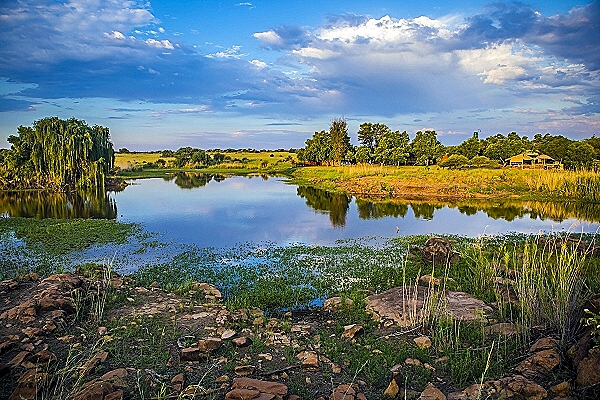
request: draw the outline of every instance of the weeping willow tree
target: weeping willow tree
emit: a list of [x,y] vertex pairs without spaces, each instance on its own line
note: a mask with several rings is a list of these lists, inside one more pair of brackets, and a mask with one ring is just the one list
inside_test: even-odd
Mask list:
[[63,120],[56,117],[48,117],[34,122],[33,127],[19,126],[17,136],[11,135],[8,139],[12,149],[3,153],[1,161],[3,173],[1,184],[8,188],[39,187],[51,187],[63,189],[75,188],[80,189],[103,189],[105,180],[114,162],[114,151],[108,128],[96,125],[90,127],[84,121],[74,118]]

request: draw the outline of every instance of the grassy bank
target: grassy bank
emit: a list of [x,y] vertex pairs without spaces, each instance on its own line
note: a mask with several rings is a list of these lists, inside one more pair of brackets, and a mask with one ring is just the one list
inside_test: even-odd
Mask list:
[[555,171],[511,169],[489,169],[455,170],[441,169],[436,166],[428,167],[415,166],[397,167],[387,166],[357,165],[334,167],[308,167],[299,169],[294,172],[293,183],[313,185],[320,188],[345,192],[360,198],[375,199],[465,199],[496,198],[517,198],[527,200],[542,200],[563,201],[568,199],[587,202],[600,202],[600,174],[595,172]]
[[[363,381],[368,398],[379,398],[389,382],[389,369],[402,362],[407,389],[420,391],[431,381],[443,382],[449,388],[462,388],[486,378],[498,378],[513,368],[540,330],[557,338],[564,350],[573,337],[582,303],[600,290],[600,264],[593,236],[543,236],[508,235],[480,238],[446,237],[461,257],[456,264],[432,266],[423,261],[420,250],[428,237],[418,236],[343,241],[334,246],[297,246],[279,247],[267,244],[249,244],[230,249],[203,249],[188,247],[169,257],[164,249],[164,259],[139,265],[136,272],[116,281],[125,283],[117,288],[110,286],[112,270],[121,267],[113,263],[94,263],[80,266],[81,271],[102,282],[97,286],[107,288],[80,299],[74,325],[56,331],[61,335],[83,332],[97,347],[94,351],[108,351],[110,368],[130,367],[142,374],[130,384],[134,388],[131,399],[160,398],[161,384],[148,384],[143,375],[149,368],[158,376],[174,376],[182,366],[172,362],[175,342],[191,334],[177,324],[204,309],[208,315],[227,313],[247,316],[233,319],[230,328],[253,336],[253,344],[242,352],[228,342],[212,356],[188,369],[187,375],[207,388],[218,387],[217,376],[232,375],[236,365],[265,365],[263,371],[289,369],[288,383],[291,392],[310,399],[310,393],[331,386],[331,382]],[[403,285],[416,286],[424,274],[441,280],[430,287],[433,299],[447,289],[467,292],[493,306],[493,312],[473,322],[460,321],[438,314],[435,302],[428,304],[426,312],[413,329],[377,323],[364,309],[367,295]],[[54,257],[64,258],[101,240],[105,243],[120,243],[135,232],[135,227],[116,223],[89,225],[89,221],[45,221],[6,219],[0,226],[3,260],[9,253],[16,265],[19,261],[17,253],[11,253],[15,245]],[[318,374],[293,373],[297,353],[307,349],[316,350],[342,372],[333,373],[325,368]],[[163,296],[173,305],[168,314],[151,317],[130,314]],[[213,283],[223,293],[223,311],[211,304],[204,306],[205,298],[195,282]],[[329,314],[314,306],[334,295],[354,302]],[[493,322],[513,323],[520,334],[507,337],[487,331],[486,326]],[[22,267],[11,271],[15,278],[32,271],[47,275],[55,271],[21,259]],[[297,310],[305,310],[314,329],[308,336],[293,330],[293,325],[306,323],[294,316]],[[364,329],[363,335],[349,342],[340,335],[349,324],[360,324]],[[272,344],[269,328],[293,339],[294,346]],[[430,337],[434,346],[421,349],[412,342],[416,333]],[[99,326],[104,326],[110,334],[109,339],[97,338]],[[520,294],[517,300],[505,294],[511,290]],[[273,364],[264,360],[265,353],[273,355]],[[3,279],[11,277],[3,268]],[[78,369],[72,364],[69,375]],[[261,317],[247,317],[250,312]]]

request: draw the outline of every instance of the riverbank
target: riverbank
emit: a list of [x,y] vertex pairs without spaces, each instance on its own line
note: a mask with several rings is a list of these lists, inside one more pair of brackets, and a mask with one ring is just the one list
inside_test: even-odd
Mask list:
[[567,200],[600,203],[600,174],[593,172],[556,171],[509,169],[486,169],[450,170],[437,167],[408,166],[400,167],[364,165],[334,167],[307,167],[296,169],[293,173],[292,183],[305,184],[328,190],[344,192],[362,199],[380,200],[384,199],[411,200],[436,199],[441,200],[488,199],[504,199],[508,198],[524,200],[563,201]]
[[[234,399],[242,385],[256,395],[276,386],[280,398],[327,398],[351,387],[355,398],[416,398],[432,393],[453,398],[496,396],[595,398],[598,384],[580,378],[577,371],[599,371],[598,358],[590,351],[593,327],[579,329],[584,307],[599,313],[596,294],[600,291],[600,250],[593,236],[518,236],[463,238],[398,237],[383,243],[346,242],[332,247],[301,246],[236,248],[217,253],[204,249],[190,250],[127,275],[115,273],[122,267],[108,261],[76,265],[77,273],[54,275],[53,269],[38,270],[40,257],[0,283],[1,360],[3,375],[0,393],[35,391],[37,398],[86,398],[90,390],[103,390],[102,398],[183,398]],[[54,242],[69,235],[55,235],[62,225],[60,220],[38,230],[21,222],[2,231],[4,253],[10,233],[36,252],[54,251],[53,260],[64,258],[71,250]],[[120,242],[124,233],[109,220],[105,238]],[[94,230],[84,224],[79,234],[82,248],[90,245]],[[77,220],[65,231],[77,236]],[[12,254],[13,263],[18,264],[18,254]]]

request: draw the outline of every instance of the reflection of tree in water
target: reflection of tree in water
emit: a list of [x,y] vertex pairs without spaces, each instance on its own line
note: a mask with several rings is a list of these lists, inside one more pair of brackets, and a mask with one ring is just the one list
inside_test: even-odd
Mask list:
[[358,199],[356,199],[356,202],[358,210],[359,218],[364,219],[377,219],[392,216],[397,218],[399,217],[404,218],[408,211],[408,205],[404,203],[386,202],[376,203],[369,201]]
[[332,225],[336,227],[344,227],[346,222],[346,217],[351,199],[350,197],[342,193],[336,193],[311,187],[299,186],[297,189],[298,196],[306,199],[306,204],[316,210],[330,213],[329,214]]
[[17,192],[0,192],[0,213],[12,217],[54,218],[59,219],[84,218],[91,218],[112,219],[116,218],[117,212],[117,207],[115,201],[109,197],[106,192],[96,193],[96,191],[67,193],[54,193],[46,191],[21,191]]
[[183,172],[179,172],[175,175],[175,179],[174,183],[179,187],[183,189],[191,189],[205,186],[213,179],[217,182],[221,182],[227,178],[223,175],[214,174],[198,173]]
[[423,219],[429,220],[433,219],[434,214],[434,210],[443,208],[446,205],[442,204],[420,203],[411,203],[411,208],[413,212],[416,219],[422,218]]

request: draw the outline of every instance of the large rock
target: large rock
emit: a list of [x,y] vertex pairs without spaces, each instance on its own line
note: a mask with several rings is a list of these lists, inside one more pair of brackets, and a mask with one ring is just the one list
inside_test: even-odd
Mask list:
[[[487,313],[491,313],[493,309],[482,301],[474,298],[463,292],[454,292],[450,291],[438,292],[426,287],[418,286],[404,286],[391,289],[387,291],[366,297],[366,310],[379,320],[392,320],[400,326],[415,326],[432,314],[438,313],[447,314],[458,320],[475,320],[480,319]],[[434,293],[440,295],[437,302],[432,301]]]
[[262,398],[261,395],[271,395],[264,398],[281,400],[288,394],[288,388],[286,385],[276,382],[265,381],[243,377],[241,378],[235,378],[232,383],[230,392],[225,395],[226,400],[242,399],[246,400],[249,399]]
[[460,261],[460,255],[452,250],[451,243],[446,239],[439,237],[431,237],[426,241],[422,250],[422,257],[424,262],[436,266],[450,264],[454,264]]
[[589,351],[588,356],[583,359],[579,364],[577,368],[577,374],[576,383],[578,387],[587,387],[596,385],[600,385],[600,348],[594,348]]

